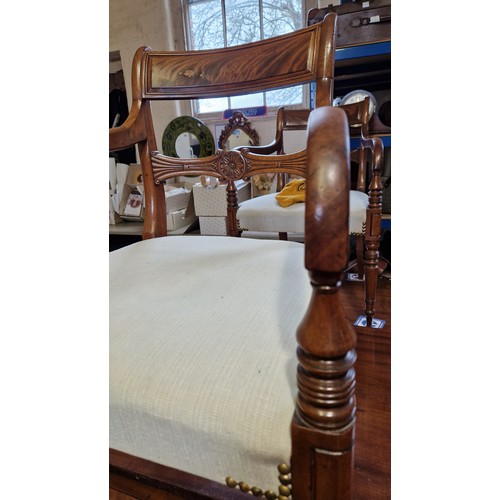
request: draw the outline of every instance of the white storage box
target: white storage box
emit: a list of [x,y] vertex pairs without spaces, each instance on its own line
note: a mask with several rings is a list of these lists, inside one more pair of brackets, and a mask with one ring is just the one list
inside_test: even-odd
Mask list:
[[[195,211],[197,216],[208,217],[227,217],[227,185],[220,184],[216,187],[203,187],[200,182],[193,186],[193,191]],[[251,197],[251,191],[250,182],[240,180],[235,182],[238,195],[238,203],[247,200]]]
[[192,191],[188,188],[187,188],[182,184],[172,184],[168,185],[165,185],[166,205],[167,213],[174,212],[187,208],[190,200],[192,196]]
[[181,185],[188,189],[192,189],[193,185],[201,182],[201,176],[180,176],[175,178],[175,182],[177,185]]
[[193,211],[188,210],[188,208],[184,208],[184,209],[167,213],[167,231],[171,231],[176,230],[182,227],[190,225],[196,221],[196,216]]
[[226,220],[227,217],[222,217],[208,216],[206,217],[203,216],[199,217],[200,229],[200,235],[227,235]]
[[189,227],[196,221],[197,217],[194,210],[194,202],[192,190],[188,190],[181,185],[175,185],[166,188],[167,227],[167,231],[172,231],[184,227]]
[[[111,157],[109,161],[110,173],[110,224],[115,224],[123,219],[131,221],[141,222],[144,218],[144,191],[142,181],[142,172],[139,164],[117,164]],[[183,182],[164,185],[167,216],[167,230],[176,230],[182,227],[192,225],[196,220],[194,209],[193,193],[190,186],[185,186]]]

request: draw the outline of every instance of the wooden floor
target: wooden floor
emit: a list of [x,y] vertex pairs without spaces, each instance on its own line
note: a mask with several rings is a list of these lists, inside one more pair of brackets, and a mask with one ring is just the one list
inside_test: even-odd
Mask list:
[[[391,462],[390,458],[391,444],[391,377],[391,280],[380,277],[378,283],[376,310],[375,318],[387,321],[382,329],[354,327],[357,334],[356,389],[357,410],[354,485],[354,500],[390,500]],[[153,499],[177,499],[183,496],[161,491],[154,487],[139,492],[134,490],[133,481],[119,477],[110,477],[110,500]],[[364,282],[344,282],[341,290],[346,316],[353,324],[363,310]],[[201,499],[212,498],[225,499],[233,498],[235,491],[216,483],[213,490],[196,497]],[[155,477],[150,468],[151,464],[146,464],[147,477]],[[158,475],[165,475],[165,468]]]
[[[390,456],[391,444],[390,440],[391,422],[391,334],[391,280],[384,278],[379,278],[377,293],[376,313],[374,317],[387,321],[383,328],[377,329],[354,327],[357,334],[356,389],[357,410],[354,487],[354,499],[359,500],[390,500]],[[363,282],[345,282],[342,291],[346,315],[353,323],[360,314],[359,304],[363,304]]]

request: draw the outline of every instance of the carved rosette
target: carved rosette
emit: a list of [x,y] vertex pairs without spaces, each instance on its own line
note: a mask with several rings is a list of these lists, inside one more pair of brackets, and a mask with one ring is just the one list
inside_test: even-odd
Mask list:
[[229,151],[225,152],[218,157],[217,164],[217,171],[227,180],[235,180],[240,179],[244,175],[248,168],[247,161],[243,158],[241,154],[236,151]]

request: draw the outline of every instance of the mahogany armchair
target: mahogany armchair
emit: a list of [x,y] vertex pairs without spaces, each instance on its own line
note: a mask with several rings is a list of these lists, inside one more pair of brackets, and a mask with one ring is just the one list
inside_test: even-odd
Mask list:
[[[286,496],[292,489],[295,500],[327,498],[346,500],[352,496],[355,413],[355,333],[346,318],[338,291],[348,261],[349,177],[349,130],[345,111],[331,107],[336,14],[328,14],[322,23],[272,39],[231,48],[196,52],[159,52],[143,47],[136,52],[132,69],[133,101],[127,122],[110,132],[110,152],[138,144],[146,201],[143,240],[110,253],[110,488],[135,497],[159,490],[168,498],[241,498],[242,493],[223,484],[226,476],[233,476],[227,483],[244,491],[253,486],[254,495],[272,490]],[[160,99],[185,99],[231,95],[311,82],[317,82],[316,107],[308,119],[307,149],[297,154],[271,156],[242,151],[218,151],[213,156],[189,160],[168,157],[157,152],[149,101]],[[228,183],[228,215],[236,222],[235,180],[274,171],[277,167],[288,167],[292,173],[306,177],[308,186],[305,208],[305,243],[214,236],[167,236],[164,181],[180,175],[210,175]],[[281,466],[278,486],[276,466],[283,461],[292,467]]]
[[[356,260],[349,264],[347,271],[356,266],[359,279],[365,278],[365,313],[367,320],[367,327],[371,326],[375,311],[376,294],[378,271],[382,208],[382,183],[380,177],[384,160],[384,147],[380,137],[370,137],[368,132],[369,110],[369,97],[360,102],[339,107],[347,114],[351,138],[359,140],[359,147],[351,151],[351,161],[358,165],[355,183],[350,192],[349,232],[356,240]],[[271,193],[241,202],[237,214],[237,227],[232,232],[250,231],[279,233],[279,239],[287,239],[287,233],[291,232],[304,233],[304,203],[297,203],[284,208],[275,200],[275,194]],[[310,110],[304,109],[298,110],[279,108],[277,118],[276,138],[271,144],[260,146],[249,146],[248,151],[263,154],[285,154],[285,131],[306,130]],[[278,172],[277,191],[281,190],[289,179],[289,173],[285,167]]]

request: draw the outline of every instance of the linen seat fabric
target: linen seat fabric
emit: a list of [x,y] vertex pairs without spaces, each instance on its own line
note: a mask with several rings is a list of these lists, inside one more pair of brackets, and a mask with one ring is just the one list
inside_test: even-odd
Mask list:
[[[305,208],[304,203],[295,203],[288,207],[281,207],[275,197],[275,193],[261,196],[241,202],[237,214],[237,218],[239,222],[239,226],[243,231],[247,230],[261,232],[273,232],[304,233],[305,219]],[[366,220],[366,211],[369,202],[369,198],[367,194],[361,191],[351,190],[349,193],[350,211],[349,218],[349,230],[350,234],[362,234],[364,230],[363,226]]]
[[[110,266],[110,447],[133,455],[221,482],[230,476],[261,488],[278,490],[277,465],[288,461],[291,454],[290,417],[294,410],[296,391],[295,331],[307,308],[310,296],[308,273],[304,267],[304,248],[302,244],[288,241],[268,241],[204,235],[202,243],[198,237],[164,237],[147,240],[113,251]],[[192,262],[205,262],[203,266],[192,267]],[[171,254],[176,256],[175,265],[171,265]]]

